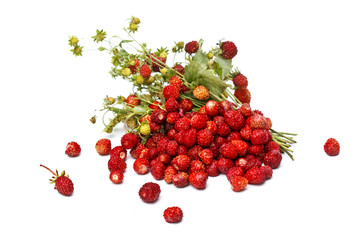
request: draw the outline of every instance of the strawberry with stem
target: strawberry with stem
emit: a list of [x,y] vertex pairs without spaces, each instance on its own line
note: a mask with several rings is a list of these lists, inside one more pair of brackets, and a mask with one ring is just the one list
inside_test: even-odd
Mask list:
[[53,175],[51,179],[49,179],[51,184],[55,183],[55,185],[54,189],[55,189],[61,194],[65,196],[71,196],[74,190],[74,185],[72,181],[69,177],[69,175],[64,175],[66,174],[64,170],[59,176],[57,169],[55,172],[50,169],[47,167],[41,164],[39,165],[42,167],[43,167],[51,172]]

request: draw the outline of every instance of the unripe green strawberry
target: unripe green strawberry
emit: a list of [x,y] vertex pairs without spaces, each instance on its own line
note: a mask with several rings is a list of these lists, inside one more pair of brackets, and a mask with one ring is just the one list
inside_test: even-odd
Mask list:
[[144,124],[142,125],[141,125],[139,130],[141,135],[146,136],[150,134],[151,133],[151,129],[149,124]]

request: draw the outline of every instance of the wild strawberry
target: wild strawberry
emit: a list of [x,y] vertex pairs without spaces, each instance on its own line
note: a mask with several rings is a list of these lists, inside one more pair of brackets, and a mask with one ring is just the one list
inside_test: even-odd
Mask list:
[[247,79],[243,74],[240,73],[238,74],[233,78],[233,82],[236,87],[241,88],[247,88],[248,84],[248,80]]
[[188,171],[189,173],[202,171],[205,172],[206,172],[206,167],[204,163],[202,161],[198,160],[193,160],[195,161],[191,161],[190,166]]
[[251,138],[251,143],[255,145],[266,144],[270,139],[269,140],[268,130],[262,129],[255,129],[252,131]]
[[181,100],[180,101],[180,108],[184,109],[185,112],[188,112],[192,110],[193,104],[191,101],[192,100],[187,99],[183,99]]
[[207,148],[213,152],[213,159],[217,159],[218,158],[220,154],[219,150],[219,146],[217,145],[215,141],[213,141],[209,147]]
[[167,85],[169,86],[164,87],[163,91],[163,95],[165,99],[173,98],[178,99],[180,95],[179,90],[176,86],[172,85]]
[[177,171],[187,171],[190,166],[190,158],[186,155],[179,155],[172,159],[171,163]]
[[279,144],[274,141],[272,141],[268,142],[265,146],[265,151],[268,152],[272,150],[276,150],[281,151],[281,149],[279,145]]
[[266,179],[270,179],[272,177],[273,171],[271,167],[267,165],[264,165],[259,168],[262,169],[265,173]]
[[[167,136],[170,140],[174,140],[175,138],[175,136],[177,132],[175,129],[172,129],[168,131]],[[168,118],[169,116],[171,114],[168,114]]]
[[181,73],[179,74],[183,75],[185,74],[185,70],[183,66],[181,65],[176,65],[172,68],[177,72],[179,72],[176,74]]
[[181,188],[185,187],[189,185],[188,177],[189,177],[188,173],[182,171],[180,172],[179,172],[173,176],[173,184],[177,187]]
[[117,146],[113,148],[110,153],[110,157],[116,156],[124,160],[126,159],[127,155],[127,150],[122,146]]
[[181,209],[181,208],[174,206],[175,207],[170,207],[164,210],[163,216],[166,222],[171,223],[177,223],[181,221],[183,217],[183,213]]
[[162,153],[158,155],[157,159],[164,164],[167,165],[169,164],[171,160],[171,156],[168,154],[166,153]]
[[240,134],[243,139],[249,141],[251,139],[252,129],[249,125],[245,125],[240,131]]
[[222,157],[217,161],[218,165],[218,170],[222,173],[226,174],[226,172],[230,169],[235,166],[233,161],[227,158]]
[[149,122],[149,124],[151,132],[155,133],[159,132],[162,128],[162,126],[163,125],[152,122]]
[[235,167],[233,167],[228,170],[227,169],[226,176],[229,181],[230,181],[232,177],[237,176],[244,176],[244,173],[241,167],[233,166]]
[[180,77],[175,75],[176,76],[173,76],[168,80],[170,85],[173,85],[176,86],[179,90],[182,84],[182,81]]
[[240,111],[245,117],[249,117],[253,115],[254,114],[251,108],[249,103],[243,103],[240,108]]
[[155,178],[153,179],[160,180],[164,178],[164,174],[166,167],[162,162],[159,161],[154,164],[154,165],[150,167],[150,171],[151,175]]
[[232,110],[237,106],[233,103],[226,100],[219,102],[219,111],[218,109],[219,115],[223,116],[225,113],[226,112],[230,110]]
[[102,139],[98,140],[95,146],[97,152],[101,155],[106,155],[110,154],[111,148],[111,142],[110,140],[105,138],[106,139]]
[[130,61],[130,65],[127,67],[131,70],[132,74],[136,74],[137,73],[139,69],[140,63],[137,59],[134,59]]
[[69,177],[68,175],[64,175],[66,174],[64,170],[59,176],[57,169],[55,174],[52,170],[45,166],[40,164],[41,167],[43,167],[48,170],[53,174],[53,176],[50,180],[51,185],[52,184],[55,183],[55,188],[59,193],[63,195],[68,196],[72,195],[72,194],[74,190],[74,185],[72,181]]
[[158,155],[158,151],[156,147],[151,147],[150,149],[149,147],[148,157],[149,155],[149,160],[151,160],[157,157]]
[[207,165],[209,165],[213,160],[213,152],[209,149],[205,149],[201,151],[199,155],[202,162],[206,164]]
[[150,155],[149,154],[150,150],[147,148],[146,148],[142,150],[139,156],[139,158],[144,158],[148,160],[150,160]]
[[174,140],[170,141],[169,140],[166,151],[170,156],[175,156],[177,153],[177,149],[179,144]]
[[262,164],[260,160],[256,157],[252,155],[246,155],[245,158],[240,158],[235,161],[235,166],[240,167],[241,167],[244,172],[246,172],[253,167],[260,167]]
[[194,129],[193,128],[186,130],[184,133],[183,138],[184,136],[183,143],[186,147],[191,147],[196,143],[197,139],[197,131]]
[[247,153],[255,156],[263,156],[261,155],[265,154],[265,149],[263,144],[254,144],[256,145],[252,145],[248,148]]
[[188,42],[185,46],[185,51],[189,54],[191,54],[197,52],[199,48],[199,43],[196,41],[190,41],[192,42]]
[[129,107],[132,107],[140,105],[141,101],[136,95],[130,95],[126,98],[126,102]]
[[193,94],[196,99],[201,100],[206,100],[210,97],[210,93],[208,89],[204,86],[202,85],[197,86],[193,91]]
[[134,147],[138,144],[139,140],[136,134],[132,133],[128,133],[124,135],[123,135],[121,139],[121,145],[126,149],[130,149]]
[[154,103],[149,104],[148,108],[149,107],[151,109],[155,110],[156,109],[160,109],[161,103],[157,101],[152,102]]
[[165,104],[165,108],[167,112],[173,112],[179,110],[180,106],[180,105],[176,99],[174,98],[169,98],[166,102]]
[[272,127],[272,122],[270,118],[265,118],[266,120],[266,124],[265,129],[270,130]]
[[146,78],[150,77],[151,73],[151,70],[149,65],[145,64],[141,66],[140,71],[140,75],[145,78]]
[[153,53],[151,53],[151,55],[149,57],[151,61],[151,63],[148,63],[152,65],[152,68],[154,72],[158,72],[160,71],[160,67],[162,67],[166,62],[166,58],[165,58],[158,56],[157,56]]
[[225,123],[224,118],[223,116],[218,116],[220,115],[216,116],[213,118],[214,123],[215,122],[217,126],[218,128],[220,124]]
[[219,135],[223,137],[227,137],[230,134],[231,130],[228,124],[224,123],[220,123],[222,124],[218,125],[218,131]]
[[109,160],[108,161],[108,168],[110,172],[114,170],[121,170],[123,173],[126,170],[127,166],[126,162],[122,159],[120,157],[114,156],[112,158],[111,156]]
[[209,147],[212,142],[214,137],[213,136],[210,131],[211,130],[205,129],[201,129],[201,130],[197,132],[197,144],[198,144],[203,147]]
[[340,150],[340,146],[339,142],[335,139],[334,138],[330,138],[325,142],[324,147],[324,151],[330,156],[335,156],[339,154]]
[[209,100],[205,105],[205,110],[207,115],[212,116],[216,116],[218,113],[219,106],[218,102],[217,102],[213,100]]
[[185,117],[178,119],[176,122],[174,127],[176,131],[181,132],[179,131],[184,131],[189,129],[191,125],[191,120],[188,118]]
[[133,168],[135,172],[142,175],[148,173],[149,171],[150,166],[149,164],[149,160],[148,160],[144,158],[139,158],[135,160],[133,164]]
[[199,171],[201,172],[194,172],[190,174],[189,175],[189,183],[194,187],[197,189],[205,189],[206,187],[206,183],[208,178],[208,174],[205,172]]
[[238,151],[236,146],[231,143],[224,143],[220,148],[220,153],[223,157],[231,159],[235,159],[238,155]]
[[230,110],[229,110],[224,113],[224,120],[226,124],[228,124],[231,129],[235,131],[240,131],[245,125],[245,119],[241,113],[240,111]]
[[205,128],[209,130],[211,133],[211,134],[215,135],[217,132],[218,131],[216,123],[213,121],[207,121],[206,126]]
[[246,88],[240,89],[242,88],[239,88],[235,90],[234,95],[240,102],[244,104],[245,103],[250,103],[251,99],[251,95],[250,91]]
[[219,175],[220,173],[219,169],[218,168],[218,162],[219,161],[213,160],[210,164],[206,166],[206,171],[207,169],[208,176],[215,177]]
[[183,145],[179,145],[177,151],[177,155],[187,155],[188,151],[188,148],[187,147]]
[[151,203],[157,201],[161,192],[160,186],[157,183],[149,182],[147,183],[146,183],[141,187],[139,191],[139,195],[142,200],[147,203]]
[[250,127],[254,129],[265,129],[267,125],[267,121],[265,117],[259,114],[255,114],[249,118],[250,120]]
[[232,140],[231,143],[235,146],[236,146],[238,153],[238,154],[240,157],[245,156],[249,147],[247,143],[241,140]]
[[231,188],[234,192],[238,192],[243,190],[247,187],[248,181],[245,177],[239,176],[235,176],[230,179]]
[[205,128],[207,124],[208,116],[207,116],[203,114],[197,113],[191,118],[191,127],[197,130],[199,130]]
[[214,139],[216,145],[220,147],[224,144],[228,142],[227,139],[220,136],[215,137],[215,141]]
[[166,137],[161,138],[159,141],[158,141],[156,146],[158,151],[158,153],[166,153],[168,144],[169,143],[169,139]]
[[113,183],[118,184],[122,182],[123,180],[124,175],[122,171],[120,170],[115,170],[111,171],[111,172],[109,176],[110,179]]
[[81,148],[79,144],[77,142],[71,141],[73,142],[69,142],[66,147],[65,154],[66,154],[71,157],[75,157],[79,156],[80,152],[81,152]]
[[225,59],[230,59],[234,58],[237,54],[238,51],[236,45],[232,42],[230,41],[226,41],[221,43],[222,54],[220,55]]
[[200,158],[200,152],[203,150],[201,146],[200,145],[196,145],[194,146],[189,149],[187,154],[190,159],[193,160],[199,160]]
[[228,141],[231,142],[234,140],[242,140],[242,138],[239,132],[235,131],[234,131],[230,133],[227,138]]
[[159,109],[155,109],[157,110],[154,110],[151,116],[151,122],[158,124],[161,124],[165,122],[166,121],[167,113],[165,110]]
[[164,181],[169,184],[173,183],[173,177],[177,174],[177,170],[171,165],[167,166],[164,172]]
[[281,155],[280,151],[276,150],[272,150],[268,152],[264,155],[264,165],[267,165],[274,169],[279,167],[280,164],[282,159],[282,155]]
[[259,167],[254,167],[250,169],[249,169],[244,176],[248,181],[249,184],[262,184],[266,179],[265,171],[261,169],[261,171]]

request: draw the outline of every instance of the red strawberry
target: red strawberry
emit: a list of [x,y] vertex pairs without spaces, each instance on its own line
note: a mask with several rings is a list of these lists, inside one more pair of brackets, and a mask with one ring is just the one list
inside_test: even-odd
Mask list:
[[228,124],[224,123],[220,123],[222,124],[218,125],[218,132],[220,136],[225,137],[229,135],[231,131],[231,130]]
[[188,177],[189,175],[185,172],[181,172],[183,171],[179,172],[173,176],[173,182],[175,186],[180,188],[185,187],[189,185]]
[[238,192],[244,190],[246,187],[248,183],[248,181],[245,177],[239,176],[235,176],[230,179],[231,188],[234,192]]
[[243,74],[240,73],[238,74],[233,78],[233,82],[236,87],[241,88],[247,88],[248,84],[248,80],[247,79]]
[[151,63],[148,63],[152,65],[152,68],[154,72],[158,72],[160,71],[160,67],[162,67],[166,62],[166,58],[164,58],[157,56],[153,53],[150,54],[152,55],[148,57],[151,59]]
[[167,85],[169,86],[164,87],[163,91],[163,95],[165,99],[173,98],[178,99],[180,95],[179,90],[176,86],[172,85]]
[[140,71],[140,75],[145,78],[146,78],[150,77],[151,73],[151,69],[149,65],[145,64],[141,66]]
[[231,143],[235,146],[236,146],[238,153],[238,154],[240,157],[245,156],[249,147],[247,143],[241,140],[232,140]]
[[149,182],[147,183],[146,183],[141,187],[139,191],[139,195],[142,200],[147,203],[151,203],[156,201],[158,199],[161,192],[160,186],[157,183]]
[[206,125],[206,129],[207,129],[214,135],[217,133],[218,129],[216,123],[213,121],[207,121]]
[[136,95],[132,94],[134,95],[130,95],[126,98],[126,102],[128,106],[132,107],[140,105],[141,102]]
[[202,146],[196,145],[194,146],[193,147],[189,149],[187,154],[191,160],[199,160],[200,158],[200,153],[203,149],[200,147]]
[[260,167],[254,167],[250,169],[249,169],[244,176],[248,181],[249,184],[262,184],[266,179],[266,175],[264,170],[259,168]]
[[219,106],[218,102],[217,102],[213,100],[209,100],[205,105],[205,110],[207,115],[212,116],[216,116],[218,113]]
[[173,68],[175,71],[183,75],[185,74],[185,70],[183,66],[181,65],[175,65]]
[[262,169],[265,173],[266,179],[270,179],[272,177],[273,171],[271,167],[267,165],[264,165],[259,168]]
[[168,144],[169,143],[169,139],[166,137],[162,137],[157,143],[156,148],[157,146],[158,153],[166,153]]
[[252,131],[251,138],[251,142],[252,144],[257,145],[265,144],[270,140],[269,137],[268,130],[262,129],[255,129]]
[[217,164],[218,162],[218,170],[222,173],[226,174],[227,171],[233,167],[234,167],[234,162],[231,160],[227,158],[223,157],[222,157],[218,160]]
[[208,174],[205,172],[199,171],[201,172],[194,172],[190,174],[188,179],[190,184],[197,189],[205,189],[206,187],[206,183],[208,178]]
[[139,140],[137,136],[133,133],[128,133],[124,135],[123,135],[121,139],[121,145],[126,149],[130,149],[134,147],[138,144]]
[[[161,102],[155,101],[151,104],[150,103],[148,107],[151,109],[155,110],[156,109],[160,109],[160,106],[163,104],[159,103]],[[151,115],[146,115],[149,116]]]
[[245,156],[245,158],[240,158],[235,161],[235,166],[241,167],[242,168],[244,172],[246,172],[253,167],[260,167],[262,164],[260,160],[256,157],[248,154],[248,155]]
[[219,102],[219,111],[218,109],[219,115],[223,116],[225,113],[226,112],[230,110],[233,110],[236,105],[233,103],[226,100]]
[[240,102],[244,104],[245,103],[250,103],[251,99],[251,95],[250,91],[246,88],[240,89],[242,88],[239,88],[235,90],[234,95]]
[[185,117],[178,119],[176,122],[174,127],[176,131],[181,132],[179,131],[184,131],[189,129],[191,125],[191,120],[188,118]]
[[136,59],[131,60],[133,61],[134,65],[129,65],[129,69],[131,70],[132,74],[136,74],[139,68],[140,64],[140,62]]
[[177,170],[171,165],[169,165],[165,170],[164,174],[164,178],[165,182],[169,184],[173,183],[173,177],[177,174]]
[[95,146],[97,152],[101,155],[106,155],[110,154],[111,150],[111,141],[108,139],[105,138],[103,139],[98,140]]
[[276,150],[281,151],[281,149],[278,143],[274,142],[275,141],[272,141],[268,142],[265,146],[265,151],[268,152],[275,149]]
[[133,168],[135,172],[142,175],[148,173],[149,171],[150,166],[149,164],[149,160],[148,160],[144,158],[139,158],[135,160],[133,164]]
[[176,99],[174,98],[169,98],[165,103],[165,108],[167,112],[173,112],[179,110],[180,106],[180,105]]
[[248,153],[249,154],[257,156],[261,156],[265,153],[265,149],[263,144],[254,144],[256,145],[251,145],[248,149],[247,151]]
[[166,151],[170,156],[173,156],[177,155],[177,149],[179,144],[174,140],[170,141],[169,140]]
[[208,116],[203,114],[197,113],[191,118],[191,127],[197,130],[199,130],[205,128],[207,124]]
[[173,85],[176,86],[179,90],[182,84],[182,81],[180,77],[176,75],[174,76],[173,76],[168,80],[170,85]]
[[187,147],[183,145],[179,145],[177,151],[177,155],[187,155],[188,151],[188,148]]
[[338,141],[337,140],[333,138],[329,138],[324,145],[324,151],[330,156],[335,156],[339,154],[340,150],[340,145]]
[[163,216],[166,222],[171,223],[177,223],[181,221],[183,217],[183,213],[181,209],[179,207],[173,206],[175,207],[170,207],[164,210]]
[[112,156],[114,157],[110,157],[110,159],[108,161],[108,168],[110,172],[114,170],[121,170],[123,173],[126,170],[127,166],[126,162],[122,159],[116,156]]
[[161,124],[165,122],[167,117],[167,112],[165,110],[161,109],[158,109],[154,110],[151,116],[151,122],[155,123],[156,124]]
[[205,172],[206,172],[206,167],[204,163],[202,161],[198,160],[193,160],[195,161],[191,161],[190,166],[188,171],[189,173],[202,171]]
[[213,136],[210,131],[211,130],[205,129],[201,129],[201,130],[197,132],[197,142],[200,146],[204,147],[208,147],[210,146],[212,142],[214,137]]
[[80,152],[81,152],[81,148],[79,144],[77,142],[71,141],[73,142],[69,142],[66,147],[65,154],[66,154],[71,157],[75,157],[79,156]]
[[239,132],[235,131],[234,131],[230,133],[227,138],[228,141],[231,142],[234,140],[242,140],[241,134]]
[[40,164],[41,167],[43,167],[48,170],[53,174],[53,176],[50,180],[51,185],[52,184],[55,183],[55,188],[59,193],[63,195],[68,196],[72,195],[72,194],[74,190],[74,185],[68,175],[64,175],[66,174],[64,170],[59,176],[57,169],[55,174],[52,170],[45,166]]
[[110,157],[116,156],[124,160],[126,159],[127,155],[127,150],[122,146],[117,146],[113,148],[110,153]]
[[222,42],[221,46],[222,52],[221,56],[225,59],[230,59],[234,58],[237,54],[238,51],[236,46],[233,42],[229,41],[224,41],[226,42]]
[[267,121],[265,117],[259,114],[255,114],[249,118],[250,120],[250,127],[254,129],[265,129],[267,125]]
[[233,178],[235,176],[244,176],[244,173],[241,167],[235,166],[233,167],[228,170],[227,169],[226,176],[229,181],[230,181],[232,177]]
[[268,152],[264,155],[264,165],[268,165],[269,166],[273,169],[278,168],[281,162],[282,158],[282,156],[279,150],[272,150]]
[[224,113],[224,120],[226,124],[228,124],[231,129],[236,131],[240,131],[245,125],[245,119],[239,110],[229,110]]
[[199,155],[201,160],[207,165],[209,165],[213,160],[213,152],[209,149],[205,149],[201,151]]
[[191,129],[186,130],[183,136],[184,137],[183,142],[183,144],[187,147],[191,147],[196,143],[197,139],[197,131],[195,129],[191,128]]
[[224,143],[220,148],[220,153],[223,157],[231,159],[235,159],[238,155],[238,151],[236,146],[231,143]]
[[111,171],[111,172],[109,177],[112,182],[116,184],[118,184],[122,182],[123,180],[124,175],[122,171],[120,170],[115,170]]
[[254,114],[251,108],[249,103],[243,103],[240,108],[240,112],[246,117],[252,116]]
[[192,42],[188,42],[185,46],[185,51],[190,54],[197,52],[199,48],[199,43],[196,41],[190,41]]
[[215,160],[213,161],[208,165],[207,166],[207,170],[208,176],[215,177],[219,175],[220,173],[219,169],[218,168],[218,161]]
[[249,141],[251,138],[252,130],[250,126],[249,125],[245,125],[240,131],[241,137],[245,140]]
[[196,99],[201,100],[206,100],[210,97],[210,93],[208,89],[204,86],[202,85],[197,86],[193,91],[193,94]]
[[187,171],[190,166],[190,158],[186,155],[177,155],[171,162],[171,163],[174,167],[176,170],[181,171]]
[[153,164],[150,168],[150,172],[153,177],[157,180],[160,180],[164,178],[164,175],[166,167],[162,162],[158,161],[157,162]]
[[185,112],[188,112],[192,110],[193,104],[191,101],[192,100],[186,99],[182,99],[180,102],[180,108],[184,109]]

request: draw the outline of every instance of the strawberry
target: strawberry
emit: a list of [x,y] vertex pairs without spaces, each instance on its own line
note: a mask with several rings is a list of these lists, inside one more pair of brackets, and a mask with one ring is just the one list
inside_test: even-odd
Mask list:
[[117,156],[122,159],[125,160],[127,156],[127,150],[122,146],[117,146],[113,148],[110,152],[110,157]]
[[173,182],[175,186],[180,188],[185,187],[189,185],[188,177],[189,177],[188,173],[181,171],[179,172],[173,176]]
[[228,136],[227,139],[230,143],[231,142],[234,140],[242,140],[241,134],[240,133],[236,131],[232,131]]
[[204,86],[202,85],[197,86],[193,91],[193,94],[196,99],[201,100],[206,100],[210,97],[210,93],[208,89]]
[[182,99],[180,102],[180,108],[184,109],[185,112],[188,112],[192,110],[193,104],[191,101],[192,100],[186,99]]
[[248,170],[244,176],[247,179],[249,184],[262,184],[266,179],[266,174],[264,170],[259,168],[260,167],[252,167],[252,168]]
[[169,154],[171,156],[175,156],[177,153],[177,149],[179,144],[174,140],[172,140],[168,142],[167,148],[166,150],[167,154]]
[[250,126],[249,125],[245,125],[240,131],[240,134],[243,139],[249,141],[251,138],[252,130]]
[[206,172],[206,167],[204,163],[202,161],[198,160],[193,160],[195,161],[191,161],[190,166],[188,170],[189,173],[203,171],[201,172]]
[[167,165],[169,164],[171,160],[171,156],[167,153],[162,153],[158,155],[157,159],[164,164]]
[[176,86],[172,85],[167,85],[169,86],[164,87],[163,91],[163,95],[165,99],[173,98],[178,99],[180,95],[179,90]]
[[173,76],[168,80],[170,85],[174,85],[175,86],[179,89],[181,88],[182,82],[181,78],[179,76],[175,75],[176,76]]
[[217,102],[214,100],[209,100],[205,105],[205,110],[207,115],[212,116],[216,116],[218,113],[219,106],[218,102]]
[[183,136],[184,137],[183,142],[183,144],[187,147],[191,147],[196,143],[197,139],[197,133],[196,129],[191,128],[191,129],[186,130]]
[[213,121],[208,121],[206,123],[206,127],[204,128],[208,129],[214,136],[217,132],[218,130],[216,123]]
[[324,151],[330,156],[335,156],[339,154],[340,150],[340,146],[339,142],[335,139],[334,138],[330,138],[325,142],[324,147]]
[[194,187],[197,189],[205,189],[206,187],[206,183],[208,178],[208,174],[205,172],[201,171],[199,172],[194,172],[190,174],[189,175],[189,183]]
[[246,158],[240,158],[235,161],[235,166],[241,167],[244,172],[246,172],[253,167],[260,167],[262,164],[260,160],[256,157],[252,155],[249,154],[244,157]]
[[203,114],[197,113],[196,114],[195,113],[191,119],[191,127],[197,130],[199,130],[205,128],[207,124],[208,116]]
[[151,109],[155,110],[156,109],[160,109],[160,106],[163,104],[159,103],[161,102],[155,101],[151,103],[151,105],[150,103],[148,107]]
[[197,145],[194,146],[189,149],[187,154],[190,159],[193,160],[199,160],[200,158],[200,152],[203,150],[201,146]]
[[235,176],[230,179],[231,188],[234,192],[238,192],[244,190],[246,187],[248,183],[248,181],[245,177],[239,176]]
[[133,166],[133,168],[136,173],[143,175],[147,173],[148,173],[150,167],[149,162],[150,161],[144,158],[138,158],[134,161]]
[[273,171],[271,167],[267,165],[264,165],[259,168],[265,172],[266,179],[270,179],[272,177]]
[[217,161],[218,165],[218,168],[219,172],[226,174],[226,172],[230,169],[235,166],[233,161],[227,158],[223,157],[222,157]]
[[203,160],[201,161],[207,165],[209,165],[213,160],[213,152],[209,149],[205,149],[201,151],[199,155],[201,160]]
[[81,152],[81,148],[79,144],[77,142],[71,141],[73,142],[69,142],[66,147],[65,154],[66,154],[71,157],[75,157],[79,156],[80,152]]
[[110,172],[114,170],[121,170],[123,173],[126,170],[127,166],[126,162],[122,159],[116,156],[112,156],[114,157],[110,157],[110,159],[108,161],[108,169]]
[[232,42],[230,41],[226,41],[221,43],[222,54],[220,55],[225,59],[230,59],[234,58],[237,54],[238,51],[236,45]]
[[210,130],[206,129],[201,129],[201,130],[197,132],[197,144],[198,144],[203,147],[209,147],[212,142],[214,137],[211,133]]
[[171,163],[174,167],[176,170],[181,171],[187,171],[190,166],[190,158],[186,155],[177,155],[171,162]]
[[139,191],[139,195],[142,200],[147,203],[151,203],[157,201],[161,192],[160,186],[156,183],[151,182],[147,182],[141,187]]
[[155,110],[154,110],[151,116],[151,122],[157,124],[161,124],[165,122],[166,121],[167,113],[165,110],[161,109],[157,109]]
[[163,137],[157,142],[156,146],[159,154],[160,153],[166,153],[168,144],[169,143],[169,139],[167,137]]
[[123,180],[124,175],[122,171],[120,170],[115,170],[111,171],[111,172],[109,177],[112,182],[116,184],[118,184],[122,182]]
[[[169,112],[167,115],[166,122],[171,124],[175,124],[178,119],[180,119],[180,116],[178,112],[174,111],[175,112]],[[174,128],[173,130],[176,132],[176,131]],[[169,135],[169,132],[168,133]]]
[[270,140],[269,137],[268,130],[262,129],[255,129],[252,131],[251,138],[251,143],[254,145],[266,144]]
[[151,73],[151,69],[149,65],[145,64],[141,66],[140,71],[140,75],[145,78],[146,78],[150,77]]
[[65,196],[71,196],[74,190],[74,185],[72,181],[69,177],[68,175],[64,175],[66,174],[64,170],[59,176],[57,169],[56,172],[54,172],[52,170],[45,166],[41,164],[39,165],[42,167],[43,167],[48,170],[53,174],[53,176],[50,180],[49,178],[51,184],[55,183],[55,187],[54,188],[61,194]]
[[185,46],[185,51],[189,54],[191,54],[197,52],[199,48],[199,43],[196,41],[190,41],[192,42],[188,42]]
[[245,156],[249,147],[247,143],[241,140],[232,140],[231,142],[235,147],[236,145],[237,151],[239,156],[241,157]]
[[249,103],[243,103],[240,108],[240,112],[246,117],[249,117],[253,115],[254,114],[251,108]]
[[219,175],[220,173],[219,169],[218,168],[218,161],[214,160],[208,165],[207,166],[206,171],[207,169],[208,176],[215,177]]
[[226,100],[219,102],[219,110],[218,108],[219,115],[223,116],[225,113],[226,112],[230,110],[232,110],[237,106],[233,103]]
[[254,129],[265,129],[267,125],[267,121],[265,117],[259,114],[255,114],[249,118],[250,120],[250,127]]
[[269,166],[273,169],[278,168],[280,165],[282,158],[282,156],[279,150],[272,150],[268,152],[264,155],[264,157],[263,162],[264,160],[264,165],[268,165]]
[[109,155],[111,151],[111,141],[108,139],[105,138],[103,139],[98,140],[95,146],[97,152],[101,155]]
[[165,182],[169,184],[173,183],[173,177],[177,174],[177,170],[171,165],[167,166],[164,172],[164,178]]
[[253,145],[252,145],[248,148],[247,153],[255,156],[261,156],[265,153],[265,149],[263,144],[255,144]]
[[141,102],[136,95],[132,94],[134,95],[130,95],[126,98],[126,102],[129,107],[132,107],[140,105]]
[[170,207],[164,210],[163,216],[166,222],[171,223],[177,223],[181,221],[183,217],[183,213],[181,209],[181,208],[174,206],[175,207]]
[[152,55],[148,57],[151,59],[151,63],[148,63],[152,65],[152,68],[154,72],[160,72],[160,67],[162,67],[166,62],[166,58],[160,57],[161,56],[156,56],[156,54],[152,53],[150,54]]
[[191,124],[191,120],[188,118],[185,117],[178,119],[176,122],[174,127],[176,131],[181,132],[179,131],[184,131],[190,128]]
[[272,141],[268,142],[265,146],[265,151],[268,152],[275,149],[279,151],[281,151],[281,149],[279,145],[279,144],[274,141]]
[[187,147],[183,145],[179,145],[177,151],[177,155],[187,155],[188,151],[188,148]]
[[233,166],[235,167],[233,167],[228,170],[227,169],[226,176],[229,182],[234,176],[244,176],[244,173],[241,167]]
[[245,119],[239,110],[229,110],[224,113],[224,120],[226,124],[228,124],[231,129],[235,131],[240,131],[245,125]]
[[169,98],[165,103],[165,108],[167,112],[173,112],[179,110],[180,106],[180,105],[176,99],[174,98]]
[[233,82],[236,87],[239,88],[247,88],[248,84],[248,80],[247,79],[243,74],[240,73],[238,74],[233,78]]
[[231,143],[224,143],[220,148],[220,153],[223,157],[231,159],[235,159],[238,155],[238,151],[236,146]]
[[234,95],[241,103],[250,103],[251,99],[251,95],[250,91],[246,88],[239,88],[235,90]]
[[164,178],[164,175],[166,167],[162,162],[159,161],[155,163],[154,162],[153,166],[150,167],[150,171],[151,175],[155,178],[153,179],[160,180]]
[[138,144],[139,140],[137,136],[133,133],[128,133],[124,135],[123,135],[121,139],[121,145],[126,149],[130,149],[134,147]]
[[128,67],[131,71],[132,74],[136,74],[137,73],[139,69],[140,63],[137,59],[134,58],[131,62],[130,60],[130,65]]
[[230,134],[231,130],[229,126],[229,125],[224,122],[225,123],[220,123],[222,124],[218,125],[218,134],[223,137],[227,137]]
[[186,74],[185,73],[185,70],[183,66],[178,64],[179,65],[175,65],[173,68],[174,70],[182,75]]

